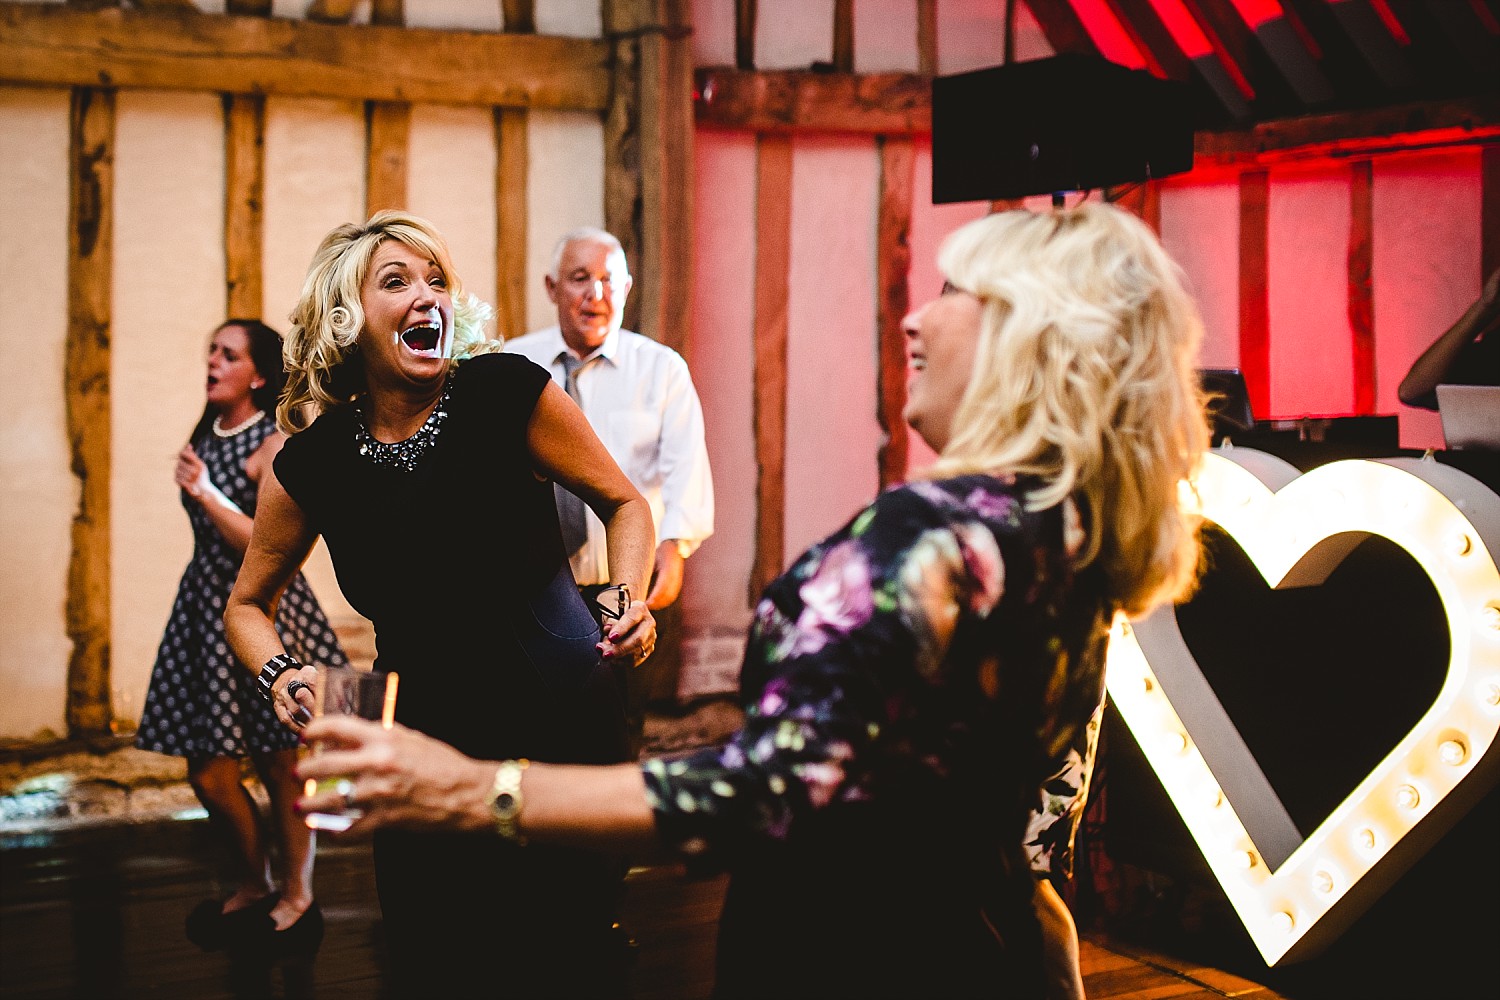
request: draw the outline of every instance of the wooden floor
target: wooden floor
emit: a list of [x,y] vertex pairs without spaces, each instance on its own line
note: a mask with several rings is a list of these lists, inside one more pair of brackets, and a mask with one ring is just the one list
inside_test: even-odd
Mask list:
[[[183,916],[195,902],[225,893],[216,873],[221,859],[202,819],[160,823],[85,827],[60,833],[5,835],[0,855],[0,996],[8,1000],[143,998],[158,1000],[279,997],[385,998],[380,962],[380,923],[367,847],[324,842],[319,846],[315,880],[328,925],[323,945],[311,960],[247,964],[218,953],[204,954],[183,937]],[[687,879],[675,867],[636,869],[629,880],[624,921],[641,946],[633,980],[635,1000],[696,1000],[710,996],[714,929],[725,881]],[[1155,1000],[1236,997],[1248,1000],[1278,1000],[1278,994],[1240,978],[1211,969],[1191,968],[1164,956],[1137,953],[1094,938],[1084,941],[1083,960],[1088,995],[1095,1000]]]

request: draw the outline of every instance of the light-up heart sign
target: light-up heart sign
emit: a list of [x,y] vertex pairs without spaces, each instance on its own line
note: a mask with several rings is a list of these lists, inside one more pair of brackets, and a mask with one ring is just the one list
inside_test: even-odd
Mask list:
[[1403,548],[1430,578],[1448,623],[1450,652],[1446,678],[1431,708],[1312,833],[1304,839],[1198,667],[1179,630],[1175,609],[1166,606],[1138,623],[1116,620],[1106,673],[1109,693],[1268,966],[1311,957],[1332,942],[1500,779],[1500,570],[1500,496],[1461,471],[1427,460],[1338,461],[1303,474],[1274,456],[1247,449],[1219,449],[1209,455],[1196,484],[1203,514],[1234,539],[1269,583],[1278,588],[1319,585],[1357,544],[1375,534]]

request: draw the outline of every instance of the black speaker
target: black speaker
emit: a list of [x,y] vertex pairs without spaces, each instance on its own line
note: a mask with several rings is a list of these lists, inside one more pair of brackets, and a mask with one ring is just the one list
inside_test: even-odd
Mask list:
[[1193,133],[1189,86],[1157,78],[1143,70],[1132,70],[1096,56],[1067,54],[934,78],[932,84],[932,195],[934,203],[1020,198],[1031,195],[1087,190],[1162,177],[1192,169]]

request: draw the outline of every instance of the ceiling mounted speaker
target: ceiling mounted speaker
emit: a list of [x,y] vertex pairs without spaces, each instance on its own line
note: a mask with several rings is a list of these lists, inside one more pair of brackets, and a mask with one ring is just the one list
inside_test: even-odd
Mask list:
[[1159,178],[1192,169],[1193,135],[1189,88],[1184,84],[1159,79],[1144,70],[1132,70],[1095,56],[1068,54],[934,78],[932,85],[932,195],[934,203],[1006,199],[1071,191],[1082,191]]

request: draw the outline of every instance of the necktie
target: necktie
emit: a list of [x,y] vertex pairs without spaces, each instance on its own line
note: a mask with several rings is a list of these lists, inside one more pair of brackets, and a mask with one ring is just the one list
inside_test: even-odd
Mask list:
[[[577,497],[559,484],[554,484],[555,497],[565,550],[570,559],[587,541],[587,516],[585,504]],[[588,363],[578,359],[565,350],[560,356],[565,368],[565,390],[581,408],[582,404],[577,383],[577,372]]]

